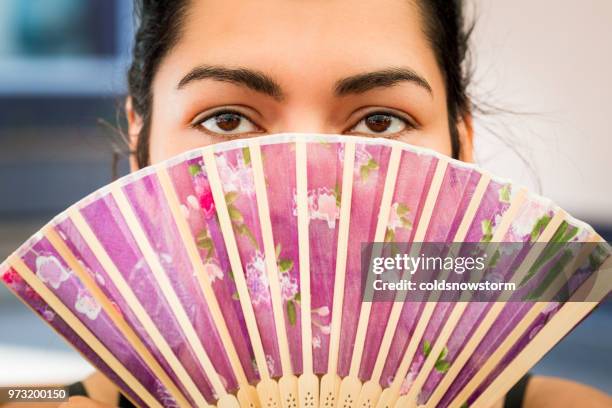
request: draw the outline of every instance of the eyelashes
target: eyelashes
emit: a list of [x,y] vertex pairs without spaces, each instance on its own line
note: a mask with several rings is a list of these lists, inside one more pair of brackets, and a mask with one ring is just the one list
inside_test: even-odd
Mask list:
[[399,115],[385,111],[377,111],[366,114],[349,130],[351,132],[363,135],[377,135],[390,137],[394,136],[397,137],[407,131],[416,129],[417,127],[412,121],[404,118]]
[[[265,133],[264,129],[258,125],[245,114],[235,109],[224,108],[195,119],[192,123],[190,127],[214,136],[236,137],[243,135],[257,133]],[[363,114],[357,122],[342,133],[374,136],[397,137],[404,133],[418,128],[418,126],[412,118],[406,118],[396,113],[381,109]]]
[[257,125],[245,115],[235,110],[226,109],[224,110],[217,111],[201,119],[196,119],[192,125],[196,129],[217,135],[236,135],[252,133],[261,131],[261,128]]

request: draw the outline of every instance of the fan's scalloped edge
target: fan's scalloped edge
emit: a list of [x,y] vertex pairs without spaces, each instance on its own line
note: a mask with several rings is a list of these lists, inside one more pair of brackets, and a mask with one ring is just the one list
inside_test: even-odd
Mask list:
[[[399,145],[402,149],[421,155],[429,155],[448,162],[455,166],[475,170],[490,176],[492,180],[501,184],[509,184],[527,191],[529,199],[540,202],[556,211],[563,209],[550,199],[530,191],[526,187],[507,178],[496,176],[474,163],[468,163],[447,156],[428,148],[413,145],[397,140],[385,138],[317,133],[310,133],[288,132],[250,138],[239,139],[196,148],[177,155],[158,163],[151,165],[128,174],[98,189],[82,198],[54,217],[23,243],[0,264],[0,275],[10,268],[8,258],[15,256],[20,257],[43,238],[42,230],[47,227],[53,227],[68,218],[70,212],[82,207],[110,193],[113,187],[126,185],[156,172],[158,168],[167,168],[185,161],[200,157],[206,149],[211,149],[216,153],[247,147],[255,140],[261,145],[268,145],[294,142],[299,139],[309,142],[342,143],[348,140],[363,144],[393,146]],[[566,219],[572,225],[597,234],[591,225],[567,214]]]

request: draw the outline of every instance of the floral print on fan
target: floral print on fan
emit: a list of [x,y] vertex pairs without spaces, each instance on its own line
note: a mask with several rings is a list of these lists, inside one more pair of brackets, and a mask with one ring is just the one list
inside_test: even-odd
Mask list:
[[406,204],[397,202],[392,205],[390,211],[389,220],[387,225],[387,229],[385,235],[385,242],[390,242],[395,240],[395,234],[397,229],[404,229],[408,230],[412,229],[413,224],[411,220],[409,219],[410,209]]
[[512,188],[511,184],[505,184],[499,189],[498,194],[498,196],[499,202],[508,204],[511,202],[512,192]]
[[[331,332],[331,325],[329,324],[330,310],[328,306],[323,306],[311,310],[312,320],[313,329],[323,335],[329,336]],[[317,338],[320,344],[320,337],[317,335],[314,337]],[[314,340],[313,345],[314,347]]]
[[[246,283],[247,290],[259,330],[268,334],[262,338],[263,352],[272,357],[272,374],[280,373],[279,358],[276,335],[274,328],[274,318],[270,288],[269,273],[267,269],[257,202],[255,195],[255,180],[251,162],[250,151],[248,147],[215,153],[215,161],[218,171],[227,211],[232,228]],[[232,298],[237,307],[242,307],[238,302],[242,301],[236,287],[232,286]],[[236,279],[234,272],[229,272],[230,279]],[[263,151],[262,158],[265,163],[266,156]],[[211,224],[210,228],[218,228]]]
[[550,209],[537,202],[528,201],[522,208],[520,213],[513,222],[508,233],[509,237],[508,241],[513,242],[523,242],[526,238],[531,242],[535,242],[547,226],[551,219],[553,214]]
[[51,256],[45,256],[39,255],[36,259],[36,274],[40,279],[43,282],[55,289],[59,288],[61,284],[69,278],[72,272],[65,269],[55,257]]
[[263,255],[258,250],[246,266],[246,282],[251,298],[252,305],[258,305],[262,303],[266,303],[270,301],[269,288],[269,282],[265,267],[265,260]]
[[[269,281],[265,265],[265,257],[261,252],[256,251],[253,257],[246,265],[246,281],[248,290],[251,297],[251,302],[255,305],[270,302]],[[282,259],[279,256],[277,262],[279,274],[279,280],[282,299],[287,302],[287,311],[290,323],[295,324],[297,313],[297,304],[299,301],[299,289],[297,280],[289,274],[293,266],[293,261]],[[280,254],[280,245],[277,245],[277,253]]]
[[78,293],[77,298],[75,305],[75,309],[79,312],[87,316],[91,320],[95,320],[98,316],[101,310],[101,307],[97,301],[87,292],[83,291]]
[[236,164],[231,164],[225,155],[218,155],[216,159],[217,168],[220,174],[223,174],[224,184],[224,189],[227,191],[238,191],[242,194],[253,196],[255,193],[255,187],[253,181],[253,173],[251,165],[250,153],[249,148],[242,148],[242,154],[237,156]]
[[9,268],[2,276],[3,281],[10,289],[23,298],[32,306],[33,303],[40,304],[40,307],[33,307],[46,321],[50,322],[55,318],[55,314],[36,292],[26,283],[16,270]]
[[[497,195],[496,200],[499,206],[499,208],[492,214],[480,221],[480,231],[481,233],[479,241],[484,243],[492,241],[495,227],[501,223],[503,213],[506,210],[510,203],[514,192],[511,184],[497,185]],[[491,183],[494,185],[497,183]]]
[[[273,371],[273,370],[275,366],[275,362],[274,358],[270,354],[266,354],[265,356],[266,360],[266,364],[268,368],[268,370]],[[260,375],[256,360],[254,357],[251,361],[251,364],[254,371],[258,375]]]
[[[180,207],[184,217],[189,224],[197,224],[198,215],[201,211],[205,220],[211,219],[214,215],[214,203],[208,181],[203,175],[201,171],[201,165],[197,164],[189,166],[189,172],[194,178],[194,190],[198,196],[190,195],[186,196],[186,204],[181,204]],[[213,240],[208,229],[203,227],[196,235],[196,244],[199,249],[204,252],[206,262],[210,261],[215,254],[215,249]],[[205,265],[209,272],[208,276],[214,281],[217,274],[208,267],[209,263]],[[223,275],[218,278],[222,279]]]
[[297,312],[300,300],[299,284],[296,278],[291,274],[295,263],[290,259],[285,259],[281,257],[282,247],[280,243],[275,246],[275,253],[277,261],[277,265],[279,274],[279,280],[281,291],[282,300],[285,302],[285,307],[288,321],[290,325],[295,325],[297,320]]
[[197,208],[199,206],[202,210],[206,219],[210,219],[214,216],[215,210],[214,202],[209,181],[202,171],[203,164],[202,160],[196,164],[191,164],[189,167],[189,172],[193,178],[194,190],[198,197],[191,196],[187,197],[188,205],[192,208]]
[[17,296],[34,311],[51,325],[51,327],[55,330],[71,344],[100,371],[112,380],[140,406],[144,406],[144,404],[122,380],[104,362],[79,336],[76,332],[71,329],[61,317],[57,316],[44,301],[18,274],[15,270],[10,267],[5,271],[0,270],[0,275],[2,279],[13,293]]
[[420,367],[423,363],[425,358],[420,352],[417,356],[415,356],[414,362],[406,377],[404,379],[400,387],[400,395],[405,395],[410,389],[416,378],[418,374],[416,367]]
[[16,288],[24,281],[21,277],[16,271],[12,269],[8,269],[2,276],[2,280],[10,287],[12,288]]
[[217,280],[222,280],[224,276],[223,272],[219,265],[214,261],[209,261],[204,264],[204,270],[209,279],[211,283]]
[[328,306],[323,306],[311,310],[311,320],[313,328],[313,332],[312,345],[314,349],[318,349],[322,347],[322,336],[329,336],[331,332],[330,317],[330,310]]
[[[196,237],[196,243],[197,247],[205,252],[205,259],[209,262],[215,253],[215,249],[214,242],[212,238],[208,229],[204,229],[198,233]],[[216,271],[208,270],[213,274],[209,274],[213,282],[214,280],[212,278],[217,276]],[[219,278],[220,280],[223,276],[222,272]]]
[[[372,172],[378,171],[379,167],[379,163],[375,160],[370,152],[368,152],[366,144],[357,144],[355,150],[355,171],[360,177],[362,181],[367,181]],[[340,146],[338,149],[338,153],[340,162],[343,163],[344,159],[344,144],[340,144]]]
[[[255,192],[252,180],[252,170],[249,165],[251,160],[247,149],[243,149],[243,155],[237,161],[237,166],[230,165],[224,155],[217,157],[218,171],[223,174],[224,182],[229,184],[225,199],[231,221],[238,233],[249,238],[254,247],[258,246],[254,235],[244,221],[244,217],[234,203],[241,195],[251,195]],[[215,215],[215,206],[209,181],[203,170],[204,163],[200,161],[189,165],[188,170],[193,179],[194,189],[197,196],[187,196],[187,205],[183,204],[181,208],[188,219],[192,210],[202,210],[206,220],[212,219]],[[208,230],[204,229],[197,234],[196,241],[199,248],[205,251],[206,259],[210,259],[214,254],[214,244]]]
[[[526,286],[536,275],[546,263],[557,257],[556,263],[550,272],[556,273],[564,268],[577,254],[573,254],[573,250],[564,245],[574,239],[579,232],[579,228],[570,225],[567,221],[563,221],[550,239],[550,243],[554,243],[556,245],[549,245],[542,251],[540,255],[530,268],[528,272],[517,286],[520,288]],[[550,221],[552,217],[548,213],[538,219],[530,235],[531,242],[535,241]],[[530,298],[537,297],[544,290],[547,285],[545,284],[529,296]],[[581,239],[586,239],[586,236]],[[562,256],[558,257],[559,253]]]
[[[319,188],[307,191],[308,199],[309,220],[321,220],[325,221],[330,229],[334,229],[340,214],[340,195],[337,187],[333,190],[326,187]],[[297,216],[297,192],[294,190],[292,209],[294,216]]]
[[[415,380],[426,358],[431,354],[432,344],[429,340],[424,340],[420,349],[417,353],[407,375],[401,385],[400,391],[400,395],[405,395],[409,391],[412,384]],[[448,352],[448,348],[444,347],[440,353],[434,365],[434,370],[439,373],[443,374],[447,372],[451,364],[447,359]]]

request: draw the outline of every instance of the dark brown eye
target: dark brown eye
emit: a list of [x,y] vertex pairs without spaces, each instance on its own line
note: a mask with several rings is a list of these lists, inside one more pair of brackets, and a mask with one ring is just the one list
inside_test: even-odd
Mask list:
[[215,121],[217,126],[224,131],[232,131],[238,128],[241,122],[242,118],[241,116],[233,113],[223,113],[215,117]]
[[392,122],[392,118],[390,115],[378,114],[374,114],[365,118],[365,123],[368,128],[372,131],[376,133],[380,133],[385,131],[391,126]]
[[353,133],[365,135],[381,135],[390,136],[406,130],[412,127],[408,121],[395,114],[382,111],[380,112],[374,112],[364,115],[360,121],[349,131]]
[[238,112],[228,111],[223,111],[211,115],[201,121],[195,123],[194,126],[205,129],[208,133],[223,134],[239,134],[255,132],[260,130],[255,124],[244,115]]

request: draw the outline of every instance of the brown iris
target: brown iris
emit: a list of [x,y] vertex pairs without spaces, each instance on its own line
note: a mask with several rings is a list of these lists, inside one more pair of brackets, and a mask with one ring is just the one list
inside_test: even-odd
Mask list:
[[234,113],[223,113],[215,116],[215,122],[218,127],[224,131],[231,131],[236,129],[240,124],[241,120],[241,116]]
[[392,120],[391,116],[382,114],[375,114],[368,116],[365,120],[365,124],[371,131],[379,133],[386,131],[390,127]]

